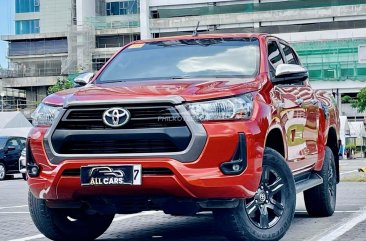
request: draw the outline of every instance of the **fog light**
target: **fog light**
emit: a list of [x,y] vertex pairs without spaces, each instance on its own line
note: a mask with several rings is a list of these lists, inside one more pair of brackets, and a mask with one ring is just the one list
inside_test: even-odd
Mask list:
[[39,174],[40,170],[38,166],[34,164],[28,164],[27,169],[28,175],[31,177],[37,177]]
[[233,171],[237,172],[238,171],[240,170],[240,165],[236,164],[235,163],[232,167]]

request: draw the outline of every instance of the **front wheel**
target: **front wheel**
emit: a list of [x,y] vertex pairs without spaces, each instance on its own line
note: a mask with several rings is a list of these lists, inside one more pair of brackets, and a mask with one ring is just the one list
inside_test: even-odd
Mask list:
[[214,215],[219,225],[222,229],[224,233],[230,240],[241,241],[273,241],[281,239],[285,234],[289,228],[294,216],[296,203],[296,196],[295,185],[292,173],[282,156],[277,152],[270,148],[265,148],[262,170],[262,175],[259,187],[254,197],[242,201],[238,207],[231,209],[214,210]]
[[34,223],[40,232],[44,234],[48,238],[52,240],[63,241],[77,241],[84,240],[82,241],[94,240],[105,232],[113,221],[114,215],[100,215],[98,214],[90,215],[83,213],[79,210],[65,209],[54,209],[48,208],[44,200],[35,198],[30,191],[28,197],[28,202],[31,216]]

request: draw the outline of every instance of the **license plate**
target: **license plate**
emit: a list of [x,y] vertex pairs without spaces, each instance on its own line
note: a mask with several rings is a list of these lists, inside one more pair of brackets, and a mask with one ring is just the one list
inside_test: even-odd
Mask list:
[[141,173],[141,165],[121,165],[117,166],[112,165],[108,166],[87,166],[81,167],[81,186],[100,186],[121,185],[141,185],[142,174]]

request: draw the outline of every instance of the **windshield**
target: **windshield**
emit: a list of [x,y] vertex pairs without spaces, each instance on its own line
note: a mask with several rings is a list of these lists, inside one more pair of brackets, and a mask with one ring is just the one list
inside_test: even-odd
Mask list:
[[219,77],[252,77],[257,75],[259,63],[259,43],[258,39],[250,38],[217,38],[213,39],[200,39],[180,40],[162,41],[146,43],[134,44],[130,46],[117,55],[108,65],[97,79],[96,83],[103,83],[133,80],[156,79],[167,79]]

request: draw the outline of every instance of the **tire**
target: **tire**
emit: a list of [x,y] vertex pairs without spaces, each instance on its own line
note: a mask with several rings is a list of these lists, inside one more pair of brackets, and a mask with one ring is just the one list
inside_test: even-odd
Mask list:
[[262,168],[263,172],[259,187],[256,194],[253,198],[246,199],[241,202],[238,207],[231,209],[222,209],[214,210],[214,216],[219,227],[222,231],[230,240],[237,241],[273,241],[281,239],[286,233],[290,226],[294,216],[296,204],[296,192],[294,179],[292,173],[284,159],[278,152],[270,148],[265,148]]
[[2,181],[6,179],[6,168],[4,164],[2,163],[0,163],[0,181]]
[[329,147],[326,147],[325,158],[324,157],[323,167],[321,171],[316,173],[324,179],[322,184],[305,191],[304,192],[304,198],[306,209],[309,215],[315,217],[325,217],[332,216],[335,210],[336,202],[336,182],[337,184],[335,162],[333,153]]
[[27,180],[27,176],[26,173],[22,173],[22,178],[25,180]]
[[114,215],[101,215],[97,214],[93,215],[88,215],[80,212],[76,213],[75,211],[79,211],[81,210],[61,209],[51,209],[46,206],[45,200],[35,198],[29,190],[28,201],[31,217],[38,230],[51,240],[62,241],[77,241],[84,240],[82,241],[94,240],[105,232],[113,221]]

